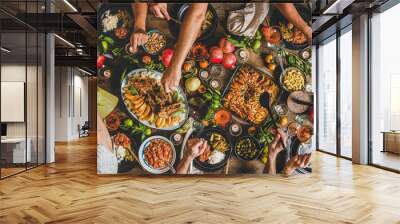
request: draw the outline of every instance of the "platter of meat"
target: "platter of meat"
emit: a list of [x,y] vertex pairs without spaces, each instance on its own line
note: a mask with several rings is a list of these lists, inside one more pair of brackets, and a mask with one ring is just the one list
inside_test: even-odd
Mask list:
[[130,115],[141,123],[151,128],[162,130],[174,130],[180,127],[184,123],[188,116],[188,112],[187,101],[182,89],[179,87],[174,91],[170,93],[165,92],[161,84],[161,79],[162,75],[160,72],[143,69],[136,69],[127,74],[121,84],[121,91],[122,99],[127,110]]

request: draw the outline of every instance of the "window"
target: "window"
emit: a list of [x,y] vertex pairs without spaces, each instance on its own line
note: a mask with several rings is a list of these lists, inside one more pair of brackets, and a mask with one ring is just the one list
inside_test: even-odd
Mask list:
[[351,26],[350,26],[343,31],[340,37],[340,97],[340,155],[345,157],[352,158],[352,37]]
[[371,123],[370,128],[370,135],[372,143],[371,156],[373,164],[397,170],[400,170],[400,132],[395,132],[400,130],[400,102],[399,98],[400,92],[400,68],[398,60],[400,49],[398,42],[398,30],[392,27],[398,27],[398,21],[400,21],[400,4],[399,4],[381,13],[373,15],[371,19],[371,72],[370,85],[371,89],[370,104],[370,119]]
[[317,95],[318,99],[318,135],[318,147],[320,150],[336,154],[337,143],[336,140],[337,133],[336,122],[336,99],[337,95],[336,86],[337,79],[336,78],[337,74],[336,67],[336,37],[334,36],[318,47],[318,91]]

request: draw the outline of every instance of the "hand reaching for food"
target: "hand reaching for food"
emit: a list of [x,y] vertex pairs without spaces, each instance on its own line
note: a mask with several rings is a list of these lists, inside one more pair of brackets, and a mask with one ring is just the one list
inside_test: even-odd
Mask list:
[[286,164],[283,171],[283,174],[288,176],[292,174],[297,168],[304,168],[308,166],[310,161],[311,155],[312,154],[306,154],[302,155],[297,155],[291,158]]
[[175,69],[172,67],[168,67],[166,71],[164,73],[161,81],[163,85],[166,92],[167,93],[173,92],[179,85],[179,84],[181,77],[181,69]]
[[133,32],[130,38],[130,40],[131,50],[130,48],[131,53],[136,53],[138,49],[137,50],[138,46],[142,46],[143,45],[147,42],[148,38],[148,36],[144,29],[138,29]]
[[188,140],[187,147],[186,155],[192,160],[197,157],[203,154],[210,146],[209,146],[207,141],[203,139],[195,138],[193,139]]
[[275,136],[275,137],[272,143],[270,143],[268,147],[269,151],[269,155],[268,153],[269,158],[271,158],[276,159],[277,155],[284,149],[284,144],[283,146],[282,141],[284,141],[284,137],[283,134],[279,133]]
[[178,165],[176,169],[176,174],[187,174],[190,165],[193,160],[197,157],[203,154],[206,150],[210,150],[210,146],[208,144],[206,140],[198,138],[195,138],[188,140],[187,145],[184,156]]
[[268,160],[265,170],[268,174],[276,174],[276,159],[279,153],[284,150],[284,145],[281,143],[283,142],[285,138],[283,133],[278,133],[275,137],[273,141],[273,142],[268,145]]
[[149,3],[150,10],[156,17],[168,20],[170,19],[170,16],[167,9],[167,3],[151,3],[150,5]]

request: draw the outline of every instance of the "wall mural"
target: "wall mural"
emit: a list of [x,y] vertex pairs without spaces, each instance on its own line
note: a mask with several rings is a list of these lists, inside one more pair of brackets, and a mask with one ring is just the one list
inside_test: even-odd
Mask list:
[[98,108],[98,130],[97,169],[99,174],[218,174],[222,175],[243,174],[269,174],[290,175],[311,173],[310,161],[312,149],[311,139],[313,132],[313,97],[311,81],[311,12],[307,4],[231,3],[156,4],[136,3],[132,4],[102,4],[98,12],[98,56],[97,60],[98,76],[97,102]]

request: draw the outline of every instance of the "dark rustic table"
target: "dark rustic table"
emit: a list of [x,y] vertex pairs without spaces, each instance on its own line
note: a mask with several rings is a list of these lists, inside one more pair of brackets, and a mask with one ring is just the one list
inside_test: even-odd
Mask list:
[[[192,174],[245,174],[243,173],[259,174],[263,173],[265,165],[258,159],[252,161],[244,162],[236,158],[233,151],[232,154],[225,167],[215,172],[203,172],[193,167],[190,168]],[[227,4],[219,3],[212,3],[212,5],[217,11],[219,23],[215,35],[204,43],[209,47],[217,44],[220,38],[226,35],[226,19],[229,11],[243,8],[244,4],[242,3],[231,3]],[[149,14],[147,18],[147,30],[156,29],[160,31],[168,37],[167,45],[172,48],[176,40],[171,33],[168,21],[154,17],[153,15]],[[117,74],[114,80],[109,80],[99,79],[99,86],[103,88],[116,96],[120,96],[119,87],[120,89],[119,83],[121,71],[113,72],[113,75]],[[139,164],[135,164],[134,168],[127,173],[140,175],[146,173]],[[269,46],[263,41],[261,49],[262,52],[270,52],[276,54],[276,48]],[[289,122],[297,121],[302,118],[288,110],[287,115]],[[153,130],[152,135],[162,135],[169,138],[173,131],[165,131]],[[178,146],[175,146],[177,157],[175,164],[175,168],[180,160],[182,144]],[[169,4],[169,10],[171,15],[175,17],[174,12],[179,6],[179,4]],[[123,118],[128,118],[128,115],[121,109],[122,105],[119,105],[116,110]],[[125,69],[127,65],[122,62],[114,67],[120,66]],[[306,81],[309,86],[311,85],[311,79],[308,77]],[[288,158],[290,151],[287,149],[285,158]],[[287,51],[297,54],[297,51],[289,50]],[[128,41],[119,44],[123,47]],[[137,139],[137,145],[140,145],[141,141]],[[278,103],[286,104],[285,100]],[[290,140],[286,143],[290,146]],[[130,7],[127,3],[125,7]],[[270,14],[273,9],[270,9],[269,15]],[[274,74],[278,76],[281,74]],[[261,57],[259,60],[263,60]]]

